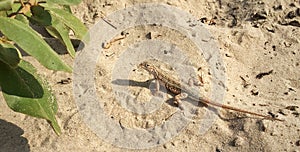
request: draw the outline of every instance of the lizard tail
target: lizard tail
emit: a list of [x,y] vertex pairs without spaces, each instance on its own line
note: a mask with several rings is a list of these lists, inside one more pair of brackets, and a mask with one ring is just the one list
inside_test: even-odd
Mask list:
[[222,108],[231,110],[245,113],[253,115],[258,116],[271,120],[284,121],[284,120],[276,118],[271,117],[269,116],[256,113],[248,111],[233,107],[229,106],[214,102],[212,102],[206,99],[202,99],[201,102],[211,105],[218,107],[221,107]]

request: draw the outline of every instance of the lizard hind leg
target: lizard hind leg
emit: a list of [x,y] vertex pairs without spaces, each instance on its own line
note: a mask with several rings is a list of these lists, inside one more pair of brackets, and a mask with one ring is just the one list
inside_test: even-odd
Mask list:
[[187,98],[188,96],[188,94],[186,93],[179,93],[181,94],[177,94],[174,98],[174,102],[172,102],[182,110],[184,109],[183,106],[183,105],[181,100]]

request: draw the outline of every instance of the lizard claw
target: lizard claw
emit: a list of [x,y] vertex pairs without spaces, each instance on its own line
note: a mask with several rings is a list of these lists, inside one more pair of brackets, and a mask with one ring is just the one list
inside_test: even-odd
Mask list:
[[182,110],[184,110],[185,109],[181,101],[182,100],[175,100],[173,103],[173,104]]

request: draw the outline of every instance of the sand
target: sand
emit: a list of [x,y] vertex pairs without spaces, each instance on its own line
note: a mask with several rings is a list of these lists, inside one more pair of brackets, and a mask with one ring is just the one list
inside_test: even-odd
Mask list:
[[[116,126],[99,124],[98,132],[88,126],[85,115],[81,113],[85,108],[78,106],[75,86],[79,82],[72,74],[47,70],[31,57],[23,57],[38,68],[39,73],[47,79],[57,99],[59,108],[56,116],[63,133],[58,137],[46,121],[14,112],[8,108],[1,94],[0,97],[0,151],[139,151],[134,148],[141,148],[145,151],[293,151],[300,151],[300,121],[299,116],[300,108],[300,72],[299,68],[300,56],[300,3],[295,1],[240,1],[232,2],[227,0],[209,1],[162,0],[158,1],[135,1],[131,0],[95,1],[85,0],[80,5],[72,8],[76,16],[82,20],[89,28],[93,28],[99,22],[104,23],[103,19],[114,22],[118,27],[128,27],[120,32],[110,25],[106,24],[103,29],[108,28],[107,35],[103,35],[107,40],[127,36],[113,43],[108,49],[103,49],[96,61],[92,77],[95,82],[95,93],[104,113]],[[146,109],[138,108],[131,104],[146,105],[153,96],[148,86],[151,82],[146,81],[152,77],[146,72],[137,68],[136,63],[147,57],[157,57],[171,64],[161,67],[187,81],[190,74],[201,76],[204,83],[202,87],[196,86],[202,94],[214,99],[222,99],[221,103],[262,114],[276,116],[285,122],[265,120],[238,112],[219,109],[219,116],[211,109],[187,101],[186,106],[190,107],[192,112],[185,113],[171,103],[173,97],[167,93],[162,93],[163,97],[155,98],[157,105],[152,104]],[[123,9],[145,2],[160,3],[167,7],[174,7],[187,14],[187,16],[173,15],[177,19],[162,24],[175,24],[184,29],[191,28],[191,31],[184,32],[157,24],[153,25],[129,27],[133,22],[124,19],[122,23],[110,20],[109,15]],[[145,141],[146,135],[136,136],[126,133],[135,130],[150,134],[151,130],[156,132],[158,136],[149,141],[150,145],[131,143],[131,135],[141,142]],[[133,103],[127,102],[120,104],[116,95],[116,90],[128,89],[127,93],[140,103]],[[60,57],[78,70],[79,62],[64,54]],[[204,41],[214,42],[215,46],[208,46],[199,50],[195,41],[199,40]],[[64,47],[54,40],[47,38],[57,52],[63,52]],[[211,39],[206,39],[205,34],[195,30],[196,36],[193,40],[193,28],[205,29],[210,33]],[[99,133],[99,128],[113,128],[104,140]],[[219,51],[207,53],[205,48],[214,47]],[[70,77],[72,82],[65,84],[57,83]],[[222,76],[223,80],[215,79],[214,70]],[[176,73],[180,67],[185,67],[187,72]],[[209,55],[220,57],[215,60],[209,60]],[[186,23],[188,15],[193,16],[191,21]],[[151,48],[150,55],[142,55],[148,52],[146,48]],[[77,51],[77,57],[82,55],[84,51]],[[183,113],[187,119],[176,120],[181,117]],[[155,52],[161,48],[165,48],[163,52]],[[222,90],[214,90],[214,85]],[[123,71],[127,71],[127,75],[122,75]],[[138,52],[144,48],[146,52]],[[113,31],[118,34],[112,36]],[[216,67],[213,63],[220,63]],[[129,87],[126,80],[130,80]],[[177,54],[182,51],[182,56]],[[160,12],[156,11],[153,16]],[[128,57],[133,55],[137,57]]]

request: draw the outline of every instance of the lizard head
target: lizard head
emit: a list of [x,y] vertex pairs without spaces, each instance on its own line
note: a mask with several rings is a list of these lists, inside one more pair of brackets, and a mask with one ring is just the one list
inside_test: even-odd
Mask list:
[[150,73],[152,74],[155,73],[155,66],[149,62],[145,61],[141,63],[140,62],[139,67],[144,69]]

